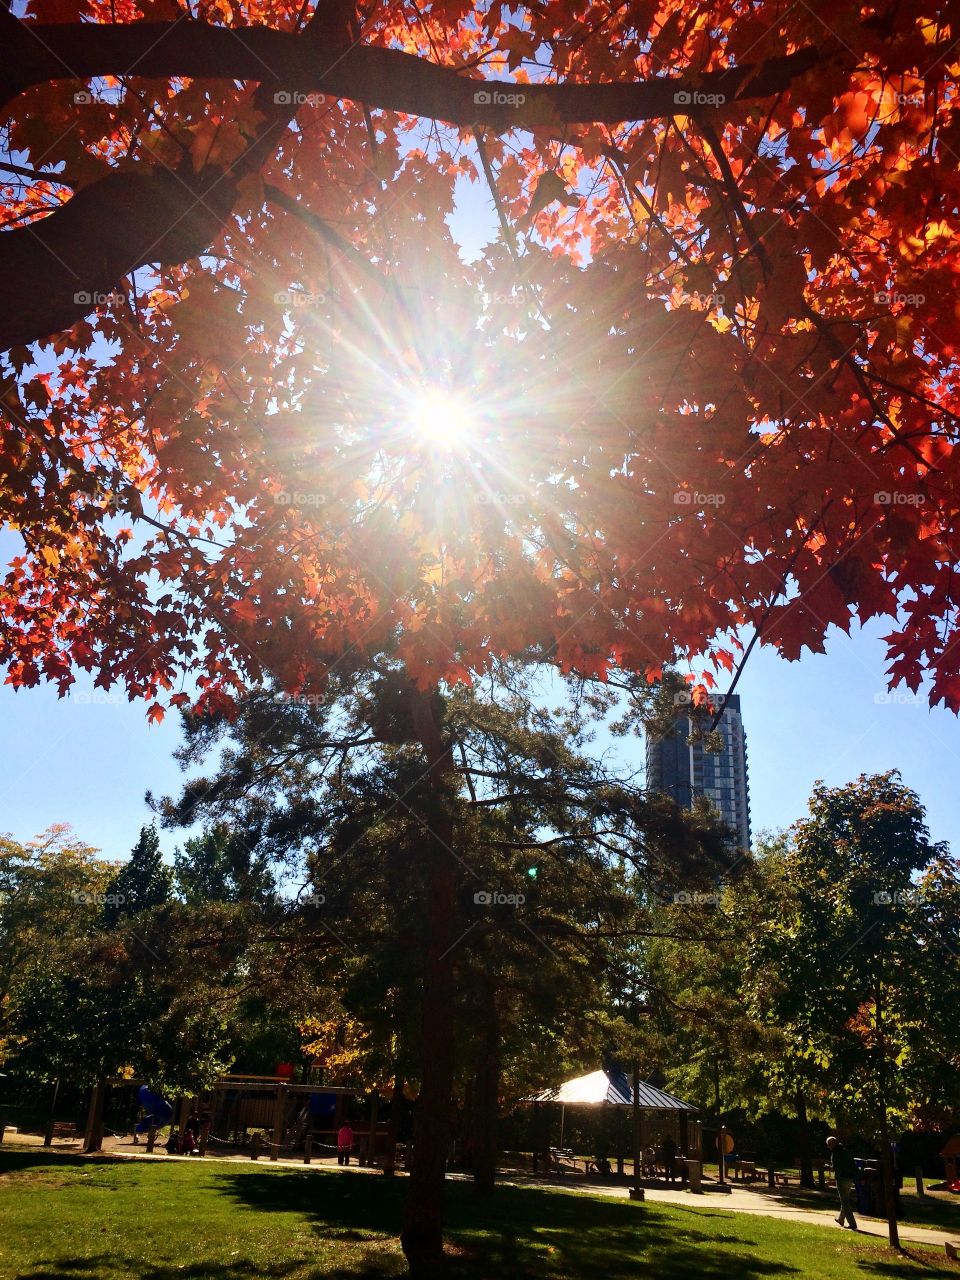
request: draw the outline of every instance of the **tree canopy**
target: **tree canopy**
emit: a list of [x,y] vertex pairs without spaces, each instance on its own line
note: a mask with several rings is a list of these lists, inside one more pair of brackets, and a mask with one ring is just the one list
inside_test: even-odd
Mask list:
[[[69,683],[77,665],[162,705],[192,696],[179,685],[185,668],[214,703],[266,674],[300,693],[319,688],[334,664],[390,649],[420,684],[467,677],[501,653],[539,652],[567,668],[603,674],[612,664],[653,675],[670,659],[708,652],[728,668],[751,633],[793,658],[853,617],[891,616],[890,677],[916,686],[931,671],[931,698],[960,706],[955,656],[957,239],[959,134],[955,16],[945,0],[811,6],[540,3],[523,8],[466,3],[203,3],[187,12],[172,0],[17,0],[0,14],[5,157],[0,272],[11,298],[3,323],[1,513],[24,543],[0,590],[0,655],[14,684]],[[500,231],[477,259],[465,261],[449,224],[459,192],[482,182]],[[431,395],[470,421],[442,442],[423,428]]]

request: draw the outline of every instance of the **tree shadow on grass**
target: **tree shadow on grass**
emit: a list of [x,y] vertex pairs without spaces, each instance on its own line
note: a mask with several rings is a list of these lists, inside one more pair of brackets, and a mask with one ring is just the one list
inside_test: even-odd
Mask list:
[[91,1158],[78,1155],[65,1154],[58,1150],[40,1147],[30,1150],[11,1150],[0,1147],[0,1175],[18,1173],[31,1168],[42,1168],[47,1170],[55,1166],[63,1166],[81,1168],[90,1168]]
[[[493,1197],[476,1198],[469,1187],[452,1184],[447,1189],[446,1227],[452,1251],[443,1273],[469,1280],[490,1280],[491,1276],[540,1280],[602,1276],[607,1280],[633,1280],[645,1274],[663,1280],[688,1280],[692,1276],[730,1280],[757,1280],[801,1275],[795,1267],[749,1256],[741,1250],[750,1245],[739,1236],[724,1236],[692,1224],[678,1233],[675,1219],[657,1207],[501,1186]],[[253,1172],[223,1176],[224,1190],[246,1207],[263,1212],[297,1212],[311,1222],[318,1238],[335,1239],[351,1234],[394,1237],[399,1232],[406,1185],[366,1176],[314,1175]],[[331,1280],[352,1280],[365,1273],[342,1269],[324,1274]]]

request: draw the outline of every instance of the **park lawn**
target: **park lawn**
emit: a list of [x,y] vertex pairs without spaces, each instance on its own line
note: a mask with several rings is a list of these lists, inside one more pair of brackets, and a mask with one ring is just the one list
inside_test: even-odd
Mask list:
[[[154,1280],[245,1280],[256,1275],[281,1280],[364,1280],[405,1274],[396,1238],[405,1183],[362,1174],[288,1170],[210,1162],[90,1159],[6,1148],[0,1154],[0,1277],[4,1280],[117,1280],[120,1276]],[[897,1280],[910,1277],[959,1280],[960,1272],[937,1251],[910,1246],[910,1257],[898,1258],[880,1245],[824,1228],[717,1212],[705,1206],[687,1209],[648,1202],[642,1205],[572,1193],[501,1187],[492,1199],[476,1199],[466,1183],[449,1187],[450,1275],[470,1280],[625,1280],[647,1276],[665,1280],[775,1280],[779,1277],[824,1280]]]

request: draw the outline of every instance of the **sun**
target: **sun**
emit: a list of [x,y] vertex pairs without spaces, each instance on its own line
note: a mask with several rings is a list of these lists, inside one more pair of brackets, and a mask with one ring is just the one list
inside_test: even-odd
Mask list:
[[412,434],[424,442],[438,448],[451,450],[466,447],[476,430],[477,423],[476,414],[465,400],[443,389],[433,387],[421,390],[413,398],[409,413],[408,425]]

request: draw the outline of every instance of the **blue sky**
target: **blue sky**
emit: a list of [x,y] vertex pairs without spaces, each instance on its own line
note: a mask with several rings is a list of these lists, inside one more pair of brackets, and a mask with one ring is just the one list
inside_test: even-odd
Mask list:
[[[753,831],[784,826],[802,816],[812,784],[820,777],[830,785],[846,783],[860,773],[898,768],[926,806],[931,835],[960,849],[960,721],[942,708],[933,710],[904,691],[887,694],[883,674],[882,623],[848,637],[834,632],[825,655],[807,655],[793,664],[760,647],[752,655],[738,688],[748,739]],[[73,696],[60,700],[51,686],[19,691],[0,687],[0,829],[25,840],[55,822],[69,822],[83,839],[110,857],[125,856],[149,815],[143,796],[148,788],[159,794],[176,790],[183,777],[171,755],[179,741],[179,719],[171,714],[161,726],[147,726],[144,706],[98,691],[80,674]],[[182,836],[164,831],[161,844],[169,855]],[[622,748],[636,761],[642,760],[642,742],[631,742]]]

